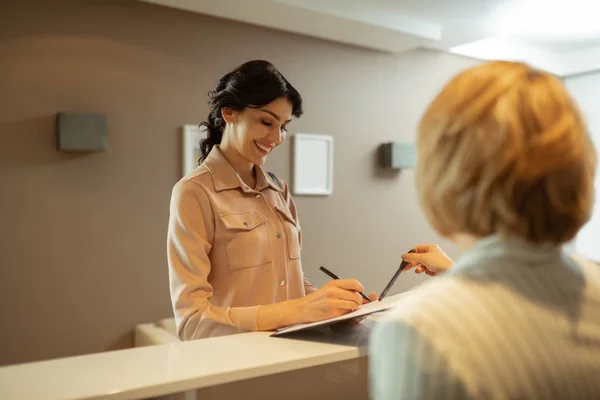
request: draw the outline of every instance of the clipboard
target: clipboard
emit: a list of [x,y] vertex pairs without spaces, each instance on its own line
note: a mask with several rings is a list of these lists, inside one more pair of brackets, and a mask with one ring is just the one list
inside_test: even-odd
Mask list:
[[298,324],[287,327],[281,328],[271,335],[272,337],[283,336],[290,333],[302,331],[316,327],[335,323],[369,315],[372,314],[389,310],[395,307],[399,303],[402,293],[397,295],[388,297],[381,300],[376,300],[369,303],[363,304],[355,311],[340,316],[306,324]]

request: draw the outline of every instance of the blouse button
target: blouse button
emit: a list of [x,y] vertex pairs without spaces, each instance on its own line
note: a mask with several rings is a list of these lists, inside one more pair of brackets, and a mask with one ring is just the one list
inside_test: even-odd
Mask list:
[[243,222],[243,224],[245,227],[249,227],[249,224],[247,222]]
[[281,287],[285,286],[285,281],[283,280],[282,279],[279,283],[279,284]]
[[260,194],[256,194],[255,197],[255,198],[259,198],[262,196]]
[[282,236],[282,234],[278,232],[276,235],[277,238],[281,238]]

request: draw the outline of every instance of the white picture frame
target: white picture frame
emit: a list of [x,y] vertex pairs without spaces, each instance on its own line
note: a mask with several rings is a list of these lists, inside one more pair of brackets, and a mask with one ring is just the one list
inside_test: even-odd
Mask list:
[[198,167],[198,161],[201,155],[199,141],[205,138],[207,134],[205,129],[200,129],[199,124],[187,124],[183,126],[182,133],[182,173],[184,176],[192,172],[196,168]]
[[293,193],[296,195],[318,195],[327,196],[333,194],[334,140],[333,136],[320,134],[296,133],[293,137],[293,167]]

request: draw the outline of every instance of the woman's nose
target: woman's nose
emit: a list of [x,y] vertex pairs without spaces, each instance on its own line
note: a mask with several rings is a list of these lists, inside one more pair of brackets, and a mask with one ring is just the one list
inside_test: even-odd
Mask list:
[[285,138],[285,134],[286,134],[284,130],[280,128],[278,128],[274,135],[272,137],[273,142],[277,145],[279,145],[283,142]]

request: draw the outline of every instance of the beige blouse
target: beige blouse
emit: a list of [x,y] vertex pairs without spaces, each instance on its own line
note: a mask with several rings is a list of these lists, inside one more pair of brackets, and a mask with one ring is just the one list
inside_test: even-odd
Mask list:
[[256,167],[256,189],[246,186],[215,145],[202,165],[175,185],[172,193],[168,231],[168,262],[171,297],[179,338],[186,340],[257,330],[257,311],[263,305],[298,298],[316,289],[304,278],[300,260],[301,242],[301,231],[294,202],[285,183],[280,180],[281,189],[261,167]]

